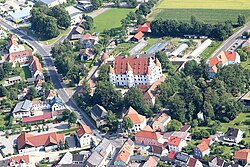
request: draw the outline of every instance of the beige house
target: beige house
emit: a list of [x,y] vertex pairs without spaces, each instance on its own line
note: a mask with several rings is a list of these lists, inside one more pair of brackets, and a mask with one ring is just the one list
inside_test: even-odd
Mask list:
[[166,114],[167,113],[163,113],[159,116],[157,116],[154,118],[152,126],[153,130],[157,131],[166,132],[167,130],[167,124],[171,121],[171,117]]

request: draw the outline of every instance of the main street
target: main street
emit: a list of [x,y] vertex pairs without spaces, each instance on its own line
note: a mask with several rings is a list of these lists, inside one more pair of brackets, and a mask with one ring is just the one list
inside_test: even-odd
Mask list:
[[235,33],[224,42],[211,56],[212,57],[214,57],[218,55],[221,51],[225,51],[229,50],[229,48],[233,46],[235,42],[236,44],[237,40],[241,38],[243,32],[245,31],[249,31],[250,29],[250,25],[247,25],[243,27]]
[[88,116],[76,103],[72,97],[70,98],[64,89],[60,81],[59,76],[55,67],[53,66],[54,64],[53,58],[50,55],[49,50],[45,49],[38,44],[38,42],[31,38],[23,32],[17,29],[11,25],[2,20],[1,19],[0,24],[0,25],[6,28],[7,29],[12,33],[17,35],[23,40],[29,44],[34,48],[35,48],[37,52],[43,56],[44,60],[44,65],[47,70],[57,92],[62,99],[63,101],[70,110],[76,113],[79,119],[80,120],[91,128],[93,132],[97,137],[101,138],[101,136],[99,132],[94,124]]

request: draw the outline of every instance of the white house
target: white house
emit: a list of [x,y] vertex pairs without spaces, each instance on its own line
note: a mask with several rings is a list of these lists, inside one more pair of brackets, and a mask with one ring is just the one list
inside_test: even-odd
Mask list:
[[36,80],[36,81],[40,79],[43,80],[44,78],[42,66],[39,60],[36,56],[32,56],[31,60],[30,61],[30,68],[32,75]]
[[153,130],[157,131],[166,132],[167,130],[167,124],[171,121],[171,117],[166,114],[167,113],[163,113],[159,116],[157,116],[153,119],[153,123],[152,126]]
[[50,108],[50,104],[44,101],[37,100],[33,100],[32,103],[32,111],[37,111],[41,110],[39,111],[45,110],[49,110]]
[[24,100],[26,101],[22,101],[18,103],[17,103],[12,113],[13,113],[13,117],[16,118],[29,117],[31,115],[32,103],[30,100]]
[[92,146],[94,136],[92,131],[87,125],[81,124],[80,124],[76,132],[77,134],[77,138],[79,143],[81,147],[86,148],[86,149],[91,148],[91,144]]
[[21,154],[29,152],[38,151],[48,151],[57,149],[60,143],[64,144],[64,135],[62,134],[57,134],[56,132],[53,132],[45,134],[40,134],[35,136],[31,134],[27,133],[22,133],[22,134],[18,136],[17,141],[18,152]]
[[176,152],[181,152],[182,148],[187,146],[187,144],[186,140],[183,139],[178,137],[171,136],[167,143],[169,150]]
[[151,85],[161,78],[163,76],[162,71],[161,64],[157,58],[154,62],[153,58],[149,57],[128,57],[128,58],[120,56],[116,56],[114,61],[112,66],[109,67],[109,79],[114,85],[119,86],[123,86],[134,87],[138,85]]
[[10,35],[9,38],[9,46],[8,44],[9,55],[11,53],[25,51],[25,49],[23,45],[19,45],[18,43],[18,39],[17,36],[13,35]]
[[239,129],[233,128],[228,128],[228,129],[227,133],[223,136],[223,140],[228,142],[239,143],[243,138],[243,136],[244,132]]
[[146,125],[146,121],[147,121],[145,116],[138,114],[138,112],[136,111],[130,106],[125,116],[126,117],[130,118],[133,123],[133,127],[130,130],[130,132],[134,132],[134,133],[138,132],[143,129],[144,129],[144,128]]
[[52,111],[57,111],[66,109],[65,108],[65,107],[62,101],[59,97],[55,96],[54,98],[50,100],[50,106]]

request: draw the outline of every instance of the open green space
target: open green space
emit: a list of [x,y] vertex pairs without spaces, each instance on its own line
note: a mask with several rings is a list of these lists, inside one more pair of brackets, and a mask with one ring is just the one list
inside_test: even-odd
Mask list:
[[145,40],[149,43],[146,45],[147,46],[143,48],[142,51],[146,51],[160,39],[161,38],[147,38],[147,40]]
[[114,55],[115,55],[119,54],[124,55],[128,54],[129,50],[133,48],[136,44],[134,43],[122,43],[118,45],[112,50],[113,51],[109,54]]
[[249,9],[250,7],[250,1],[248,0],[162,0],[158,7],[159,8],[187,8],[208,9]]
[[28,66],[24,66],[26,67],[22,67],[23,72],[22,70],[20,74],[22,79],[25,79],[33,77],[32,76],[30,70]]
[[203,53],[202,51],[201,57],[205,59],[206,60],[211,56],[216,49],[220,46],[222,42],[220,41],[214,41]]
[[121,26],[121,25],[120,21],[124,18],[125,18],[127,14],[131,11],[133,11],[136,9],[119,8],[113,8],[101,14],[94,18],[94,24],[95,28],[94,31],[99,32],[99,33],[104,31],[106,29],[116,28]]
[[203,21],[209,23],[214,23],[223,22],[227,20],[232,20],[234,24],[235,23],[237,22],[237,17],[240,13],[241,14],[245,15],[246,19],[246,20],[250,20],[250,1],[248,0],[233,0],[235,1],[229,0],[162,0],[149,17],[151,20],[155,18],[158,19],[158,18],[169,19],[175,19],[183,21],[190,21],[190,16],[195,16],[199,21]]
[[203,21],[207,23],[213,23],[213,24],[225,22],[227,20],[232,20],[232,22],[236,24],[238,15],[241,14],[245,15],[246,19],[246,20],[250,20],[250,10],[242,10],[222,9],[162,9],[158,8],[153,11],[153,13],[149,16],[149,20],[162,18],[163,19],[174,19],[187,22],[191,22],[190,21],[191,16],[195,16],[198,21]]

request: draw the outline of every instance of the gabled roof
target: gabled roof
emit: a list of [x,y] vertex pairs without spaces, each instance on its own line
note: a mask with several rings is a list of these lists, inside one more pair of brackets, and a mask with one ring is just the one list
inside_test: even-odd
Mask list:
[[11,53],[7,55],[6,61],[9,61],[7,62],[13,63],[16,59],[24,57],[32,57],[32,51],[30,50],[23,50],[25,51],[15,52]]
[[146,117],[142,115],[138,114],[138,112],[136,111],[130,106],[128,110],[127,111],[126,117],[128,117],[132,120],[133,124],[140,124],[146,120]]
[[27,133],[22,133],[22,134],[18,136],[17,141],[18,145],[18,149],[23,149],[27,146],[32,147],[47,146],[51,144],[56,145],[58,145],[61,140],[63,144],[64,142],[64,135],[62,134],[58,134],[54,132],[50,132],[52,133],[42,134],[40,134],[35,136],[31,134]]
[[241,150],[235,151],[234,155],[234,159],[237,160],[243,160],[247,162],[250,162],[250,149],[243,149]]
[[89,126],[88,126],[84,124],[80,124],[76,132],[79,138],[80,138],[85,134],[91,134],[92,136],[93,133]]
[[148,160],[144,163],[142,167],[156,167],[158,163],[159,160],[160,159],[154,156],[149,156]]
[[38,71],[42,73],[43,72],[42,67],[42,66],[39,60],[36,56],[32,56],[32,58],[30,62],[31,62],[31,67],[33,72],[36,73],[34,72]]
[[205,142],[209,147],[212,143],[211,144],[212,140],[211,138],[210,138],[202,138],[202,142]]
[[195,167],[197,162],[198,161],[200,161],[194,158],[190,157],[189,161],[188,162],[188,167]]
[[188,132],[188,130],[192,127],[190,125],[187,124],[183,125],[183,126],[180,130],[180,132]]
[[170,117],[171,116],[169,116],[165,113],[163,113],[159,116],[154,117],[154,121],[157,121],[163,123],[167,121]]
[[201,143],[197,145],[197,148],[202,152],[206,151],[210,149],[207,143],[203,141],[202,143],[201,141]]
[[26,117],[22,118],[22,123],[27,123],[36,122],[52,118],[52,112],[47,112],[42,115],[30,117]]
[[225,52],[225,54],[228,60],[231,61],[235,61],[236,59],[236,52]]
[[139,32],[133,36],[133,38],[139,40],[143,38],[144,35],[141,31]]
[[181,138],[173,136],[171,136],[167,143],[169,144],[167,145],[179,146],[182,140]]
[[85,41],[86,40],[97,40],[97,36],[92,35],[89,33],[88,33],[84,35],[82,39]]
[[20,156],[16,156],[12,157],[9,159],[9,163],[13,162],[16,163],[21,164],[19,163],[24,163],[28,164],[29,162],[29,155],[22,155]]
[[132,140],[128,139],[123,145],[118,154],[115,160],[116,161],[122,161],[126,163],[128,162],[130,157],[133,152],[134,146],[134,144]]
[[225,133],[225,137],[234,138],[238,137],[238,135],[240,131],[240,129],[234,128],[228,128],[228,130],[226,134]]
[[101,120],[101,118],[102,120],[107,113],[108,113],[106,109],[104,107],[97,104],[92,108],[91,113],[94,115],[96,115],[94,116]]
[[135,136],[136,137],[146,138],[149,139],[158,140],[163,137],[162,136],[160,133],[161,132],[154,132],[151,127],[149,129],[149,126],[146,126],[143,130],[139,131]]
[[150,145],[149,152],[151,152],[155,154],[161,155],[164,150],[166,150],[166,148],[162,146],[158,146],[152,145],[151,147]]
[[149,32],[150,28],[150,23],[144,23],[143,25],[139,25],[138,28],[138,30],[136,31],[141,32]]

